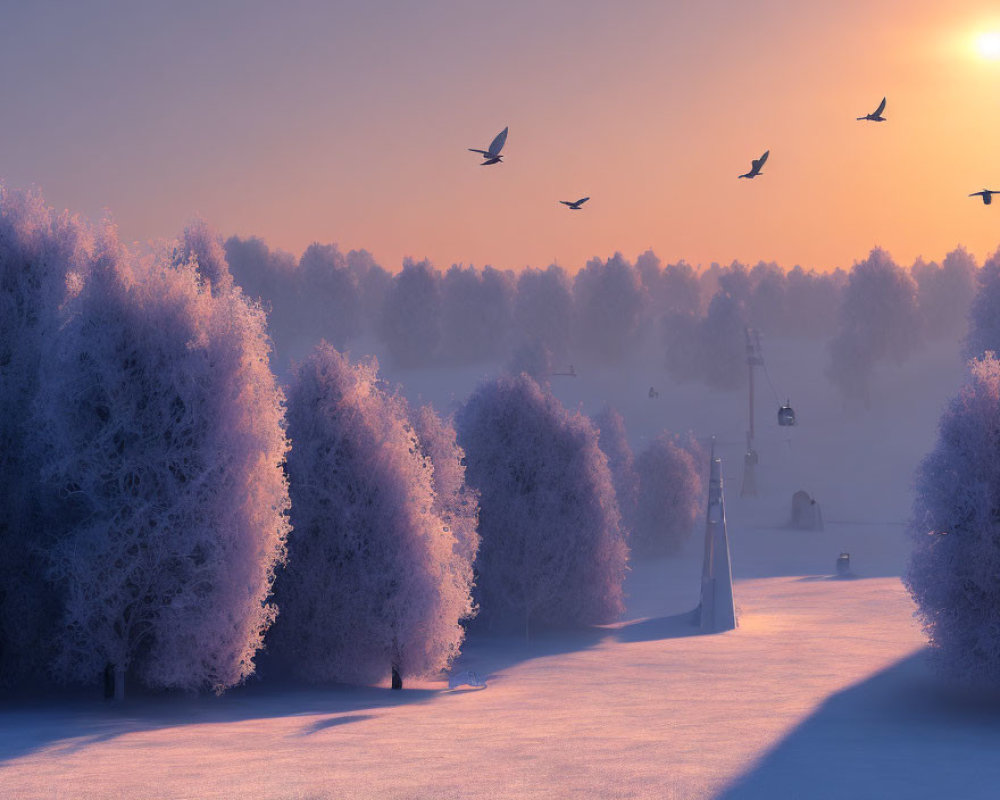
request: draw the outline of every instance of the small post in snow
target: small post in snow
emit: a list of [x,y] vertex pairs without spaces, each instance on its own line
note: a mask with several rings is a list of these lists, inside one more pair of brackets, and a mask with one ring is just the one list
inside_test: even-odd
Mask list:
[[710,474],[700,609],[700,627],[703,632],[721,632],[737,628],[729,548],[725,515],[723,485],[721,471],[721,459],[714,455],[714,437],[710,459]]

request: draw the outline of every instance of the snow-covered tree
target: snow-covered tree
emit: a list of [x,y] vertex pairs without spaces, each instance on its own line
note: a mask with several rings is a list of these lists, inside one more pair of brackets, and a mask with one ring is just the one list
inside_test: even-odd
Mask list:
[[632,529],[638,504],[639,478],[635,465],[633,453],[628,441],[622,415],[615,409],[607,405],[597,416],[594,421],[598,429],[600,449],[607,457],[615,488],[617,501],[624,525],[628,532]]
[[712,299],[707,312],[700,324],[700,351],[699,355],[705,383],[712,388],[729,390],[742,387],[746,381],[746,343],[745,339],[746,313],[744,306],[734,295],[720,289]]
[[1000,687],[1000,514],[1000,363],[992,352],[970,363],[971,379],[941,417],[937,444],[918,469],[911,535],[914,547],[904,580],[915,601],[936,661],[945,672],[960,681]]
[[355,274],[350,270],[347,261],[336,245],[313,243],[306,250],[300,259],[298,272],[299,284],[298,306],[306,349],[310,348],[321,340],[326,340],[341,349],[361,332],[360,295]]
[[480,549],[477,561],[477,595],[482,617],[495,626],[519,626],[527,635],[532,625],[575,625],[607,622],[623,611],[622,583],[628,553],[606,458],[599,448],[594,425],[579,413],[571,414],[551,395],[525,374],[482,383],[457,415],[458,440],[466,453],[466,480],[480,492]]
[[283,558],[288,494],[281,463],[288,448],[282,425],[282,396],[268,367],[268,343],[263,313],[237,290],[214,296],[205,289],[191,261],[172,266],[159,260],[138,261],[119,246],[113,231],[103,233],[89,277],[67,308],[68,317],[42,370],[46,392],[40,402],[44,478],[54,495],[47,513],[56,543],[47,552],[50,574],[64,601],[55,669],[64,679],[95,682],[108,664],[116,669],[116,694],[122,697],[126,672],[151,687],[222,690],[241,681],[254,670],[254,657],[276,610],[268,601],[276,565]]
[[696,520],[703,508],[702,463],[704,459],[696,442],[692,438],[686,441],[662,432],[635,460],[635,470],[638,475],[638,496],[631,541],[632,550],[638,555],[649,556],[672,555],[679,551],[692,534]]
[[445,273],[442,283],[442,356],[451,364],[469,364],[498,358],[505,350],[511,331],[516,282],[512,273],[500,271],[488,266],[483,271],[454,265]]
[[478,518],[478,492],[467,485],[465,479],[465,454],[457,442],[457,435],[452,421],[441,419],[430,405],[425,405],[418,410],[413,419],[421,450],[433,470],[434,511],[441,518],[455,538],[455,545],[464,563],[472,564],[479,549]]
[[426,261],[417,262],[406,259],[401,272],[394,276],[393,284],[386,296],[381,314],[380,335],[387,346],[394,362],[399,366],[406,367],[428,366],[437,360],[441,337],[442,288],[440,274]]
[[576,329],[575,339],[580,353],[603,363],[617,363],[631,351],[637,340],[646,299],[639,273],[619,252],[605,262],[594,258],[576,275],[573,287]]
[[525,342],[515,347],[506,365],[506,373],[516,375],[523,373],[527,374],[542,386],[549,386],[555,366],[553,356],[550,350],[539,339]]
[[882,361],[901,363],[914,349],[920,333],[920,323],[917,306],[916,284],[907,272],[895,264],[884,250],[877,248],[872,250],[867,259],[854,265],[845,288],[840,308],[838,333],[830,345],[831,360],[827,373],[832,382],[840,389],[846,400],[862,400],[868,405],[871,375],[876,364]]
[[[475,538],[469,526],[469,506],[462,507],[456,487],[460,471],[439,453],[442,496],[435,496],[432,461],[427,460],[411,424],[404,399],[386,392],[378,380],[375,359],[355,365],[328,344],[322,342],[296,371],[288,393],[288,432],[293,444],[287,462],[292,506],[287,565],[276,581],[275,598],[282,612],[268,639],[271,654],[305,680],[374,683],[388,676],[394,668],[400,676],[425,674],[445,668],[457,654],[464,634],[460,621],[472,614],[471,587]],[[448,443],[432,436],[427,449],[448,451]],[[455,516],[450,525],[436,509],[443,507]]]
[[195,263],[199,277],[210,287],[212,292],[217,294],[229,291],[234,283],[221,238],[215,234],[204,220],[198,218],[186,227],[173,253],[173,260],[175,265],[190,261]]
[[847,274],[842,270],[820,274],[796,266],[785,275],[785,295],[786,335],[816,339],[833,336],[836,330],[837,314],[840,307],[843,289],[847,281]]
[[58,616],[58,597],[46,579],[43,554],[50,541],[50,531],[41,518],[39,477],[39,427],[33,415],[37,399],[46,393],[39,372],[49,343],[55,337],[60,322],[59,307],[66,298],[67,280],[76,287],[84,278],[88,264],[91,233],[83,224],[67,215],[55,215],[37,194],[11,192],[0,185],[0,506],[0,627],[0,685],[43,670],[49,654],[50,637]]
[[978,358],[988,351],[1000,354],[1000,249],[988,258],[978,273],[976,292],[969,313],[969,329],[964,345],[965,354],[970,358]]
[[574,309],[571,283],[564,270],[556,265],[550,265],[545,271],[528,268],[521,272],[518,279],[514,313],[515,329],[523,344],[537,342],[547,349],[557,364],[567,359],[572,334]]
[[958,338],[966,333],[969,311],[976,290],[976,262],[969,252],[960,246],[947,254],[941,265],[918,260],[910,269],[918,288],[918,307],[924,333],[933,338]]

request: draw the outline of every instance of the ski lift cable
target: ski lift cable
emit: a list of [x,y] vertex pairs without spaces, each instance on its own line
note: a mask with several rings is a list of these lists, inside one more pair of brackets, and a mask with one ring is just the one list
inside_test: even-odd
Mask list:
[[765,376],[775,398],[775,402],[779,407],[782,406],[782,403],[771,378],[768,371],[766,361],[765,363],[762,358],[762,365]]

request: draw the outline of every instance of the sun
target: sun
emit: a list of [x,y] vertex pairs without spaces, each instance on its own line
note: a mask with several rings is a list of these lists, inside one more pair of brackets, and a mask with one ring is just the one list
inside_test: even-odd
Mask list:
[[985,32],[978,34],[975,41],[976,49],[981,57],[990,60],[1000,60],[1000,32]]

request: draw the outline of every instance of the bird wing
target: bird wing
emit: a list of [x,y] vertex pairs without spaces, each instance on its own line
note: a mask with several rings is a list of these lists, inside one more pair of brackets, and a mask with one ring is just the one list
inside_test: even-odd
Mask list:
[[490,157],[494,157],[498,155],[504,146],[508,132],[508,126],[503,129],[494,139],[490,144],[488,153]]
[[886,99],[884,96],[877,109],[874,112],[873,116],[880,116],[884,110],[886,106]]
[[581,205],[590,199],[589,196],[588,196],[575,201],[574,205],[580,206]]
[[568,206],[572,206],[573,204],[572,202],[568,201],[558,201],[562,204],[564,204]]
[[468,148],[469,151],[478,153],[483,155],[484,157],[489,155],[489,152],[485,150],[472,148]]
[[979,192],[972,193],[968,196],[970,197],[977,196],[984,196],[986,192],[985,191],[981,191]]
[[763,154],[759,159],[753,162],[754,167],[759,170],[764,165],[767,160],[769,156],[769,149],[763,153]]

